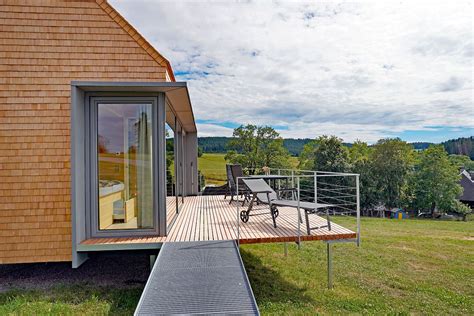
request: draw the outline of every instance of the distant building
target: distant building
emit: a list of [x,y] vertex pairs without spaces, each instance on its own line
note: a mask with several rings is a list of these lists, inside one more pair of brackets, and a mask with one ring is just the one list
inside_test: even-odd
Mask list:
[[460,201],[467,204],[472,208],[474,208],[474,172],[470,172],[464,169],[461,173],[461,178],[460,183],[463,188],[463,193],[459,198]]

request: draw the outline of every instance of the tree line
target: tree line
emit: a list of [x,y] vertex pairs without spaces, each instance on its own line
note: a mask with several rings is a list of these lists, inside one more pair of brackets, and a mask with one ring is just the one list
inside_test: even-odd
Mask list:
[[[474,160],[474,137],[466,137],[464,138],[453,139],[441,143],[445,149],[449,154],[464,155],[468,156]],[[229,144],[232,140],[232,137],[198,137],[198,145],[202,152],[209,153],[226,153],[229,149]],[[306,144],[312,141],[311,139],[307,138],[298,139],[290,138],[283,138],[283,145],[292,156],[299,156]],[[414,142],[409,144],[416,150],[423,150],[434,144],[427,142]],[[349,143],[344,143],[345,146],[350,147],[353,145]]]
[[[464,214],[471,212],[469,208],[456,199],[462,194],[462,188],[459,183],[460,179],[460,168],[474,170],[474,162],[467,155],[449,155],[444,146],[432,144],[424,150],[416,150],[408,143],[398,138],[382,139],[370,146],[363,141],[356,141],[350,147],[344,144],[341,139],[335,136],[321,136],[304,144],[298,158],[298,169],[338,172],[360,173],[360,194],[361,210],[366,211],[379,207],[388,209],[401,207],[407,209],[432,213],[437,212],[453,212]],[[273,168],[291,168],[290,153],[284,146],[284,141],[274,129],[268,126],[247,125],[236,128],[228,144],[229,149],[225,158],[228,162],[237,163],[250,170],[266,166]]]

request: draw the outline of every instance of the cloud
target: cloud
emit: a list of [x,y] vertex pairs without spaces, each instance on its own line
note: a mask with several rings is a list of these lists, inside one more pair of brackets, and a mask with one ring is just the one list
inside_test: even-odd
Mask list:
[[473,72],[473,6],[471,2],[382,2],[339,3],[251,2],[179,2],[136,0],[123,1],[111,0],[112,4],[163,54],[171,61],[178,80],[187,80],[196,118],[210,123],[198,124],[200,135],[220,135],[229,132],[229,128],[221,126],[220,122],[266,124],[279,127],[282,136],[311,137],[331,133],[350,141],[357,138],[371,141],[413,130],[425,131],[431,126],[474,128]]
[[438,91],[444,92],[455,91],[456,91],[462,88],[464,83],[462,79],[453,76],[446,81],[438,85]]
[[225,136],[229,137],[232,136],[233,130],[234,129],[222,126],[221,126],[217,124],[199,123],[197,123],[198,132],[200,137],[213,136]]

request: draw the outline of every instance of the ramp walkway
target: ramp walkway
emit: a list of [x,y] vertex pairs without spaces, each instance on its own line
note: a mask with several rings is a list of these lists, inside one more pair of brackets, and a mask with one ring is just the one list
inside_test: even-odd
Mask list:
[[219,314],[260,315],[236,242],[232,240],[220,241],[167,242],[163,244],[136,309],[135,315],[199,315]]

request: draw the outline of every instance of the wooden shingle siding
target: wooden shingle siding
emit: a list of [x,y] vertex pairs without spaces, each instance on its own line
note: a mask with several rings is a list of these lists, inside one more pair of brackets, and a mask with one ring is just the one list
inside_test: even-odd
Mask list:
[[30,262],[71,261],[70,156],[70,84],[72,80],[91,81],[174,81],[168,62],[160,55],[103,0],[92,1],[30,0],[0,0],[0,264]]

